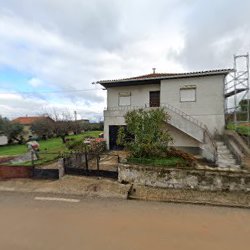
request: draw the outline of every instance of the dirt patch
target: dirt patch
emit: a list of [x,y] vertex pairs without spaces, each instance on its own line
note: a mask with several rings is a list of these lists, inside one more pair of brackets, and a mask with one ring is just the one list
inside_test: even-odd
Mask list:
[[15,158],[16,157],[0,157],[0,164],[5,163],[7,163]]

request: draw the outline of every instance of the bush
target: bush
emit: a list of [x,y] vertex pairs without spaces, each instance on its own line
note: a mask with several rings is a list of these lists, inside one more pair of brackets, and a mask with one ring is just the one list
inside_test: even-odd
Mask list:
[[78,151],[85,151],[86,147],[86,144],[84,144],[84,139],[82,138],[80,139],[67,139],[66,142],[66,146],[69,150]]
[[90,153],[100,153],[106,150],[106,143],[104,139],[102,138],[82,138],[80,139],[73,139],[69,140],[66,142],[66,146],[69,150],[76,151],[84,152],[86,151]]
[[140,158],[145,157],[160,157],[165,156],[166,152],[167,152],[169,143],[172,139],[166,128],[166,123],[170,118],[168,114],[161,108],[146,110],[140,109],[129,112],[125,115],[126,129],[121,127],[118,134],[117,144],[123,146],[131,152],[132,156]]
[[98,139],[91,140],[90,144],[88,145],[88,149],[90,153],[100,153],[105,151],[106,149],[106,143],[104,139],[102,138],[96,138]]
[[188,163],[189,166],[194,166],[196,164],[197,160],[194,156],[190,154],[183,151],[177,149],[173,147],[171,147],[169,151],[168,149],[167,156],[170,157],[176,157],[180,158],[184,160]]

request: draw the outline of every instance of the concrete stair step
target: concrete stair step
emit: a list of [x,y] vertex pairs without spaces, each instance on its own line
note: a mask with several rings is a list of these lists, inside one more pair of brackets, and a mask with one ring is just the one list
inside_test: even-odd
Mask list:
[[240,170],[241,168],[241,166],[239,165],[232,165],[228,164],[230,165],[226,164],[218,164],[216,165],[220,168],[228,168],[230,170]]
[[234,164],[235,165],[236,164],[236,160],[232,160],[231,158],[231,160],[227,160],[223,159],[224,160],[221,159],[216,162],[219,164],[230,164],[228,165],[232,164],[230,165]]
[[224,142],[220,141],[218,141],[217,140],[216,145],[219,146],[225,145]]
[[236,159],[231,155],[218,155],[217,159],[227,159],[231,160],[232,159]]
[[228,147],[225,145],[217,145],[218,150],[219,149],[223,149]]
[[227,149],[223,149],[225,150],[217,150],[217,153],[220,154],[231,154],[231,152]]

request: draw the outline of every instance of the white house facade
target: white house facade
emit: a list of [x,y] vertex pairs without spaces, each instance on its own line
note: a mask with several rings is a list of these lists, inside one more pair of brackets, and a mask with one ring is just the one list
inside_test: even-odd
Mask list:
[[[148,108],[162,107],[168,112],[171,118],[167,126],[173,138],[173,145],[178,148],[197,153],[203,153],[206,158],[212,158],[213,150],[213,137],[216,135],[223,135],[225,124],[225,108],[224,85],[225,77],[232,70],[227,69],[223,70],[218,70],[172,74],[163,74],[155,73],[137,77],[118,80],[101,81],[97,82],[107,89],[107,108],[104,112],[104,136],[107,142],[108,149],[117,149],[116,138],[119,126],[125,126],[124,116],[127,111],[140,108]],[[205,155],[210,153],[210,156]]]

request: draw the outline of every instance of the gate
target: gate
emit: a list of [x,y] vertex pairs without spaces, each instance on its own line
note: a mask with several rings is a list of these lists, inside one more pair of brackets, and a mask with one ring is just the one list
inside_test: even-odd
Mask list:
[[118,177],[118,169],[119,157],[118,155],[110,154],[98,154],[83,152],[78,152],[74,153],[70,153],[63,156],[63,162],[65,174],[73,175],[94,176],[104,177],[117,179]]

